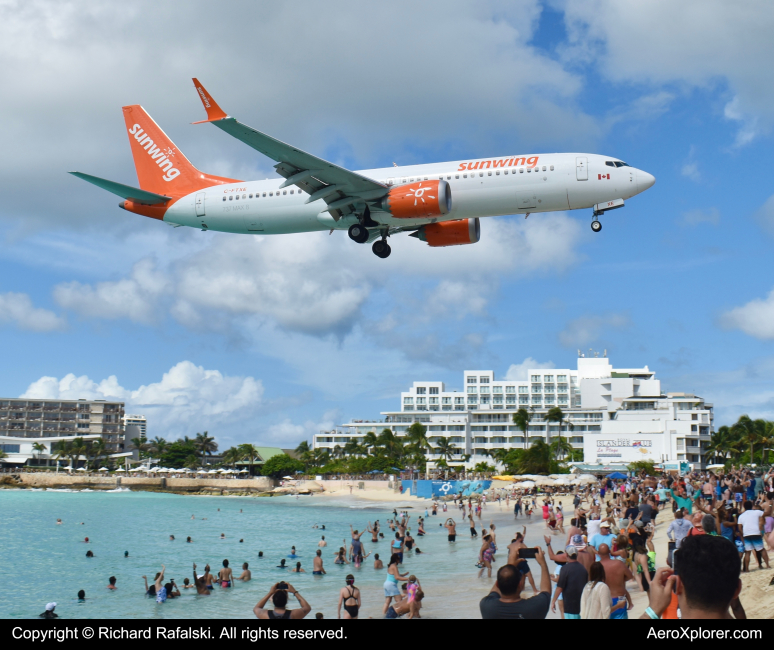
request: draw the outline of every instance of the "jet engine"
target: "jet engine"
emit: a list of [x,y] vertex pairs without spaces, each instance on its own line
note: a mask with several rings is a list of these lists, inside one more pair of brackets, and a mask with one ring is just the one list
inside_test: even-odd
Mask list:
[[445,180],[429,180],[402,185],[393,188],[381,202],[381,208],[385,211],[390,213],[396,218],[434,218],[441,217],[449,213],[452,208],[451,188]]
[[412,235],[427,243],[432,247],[442,247],[477,243],[480,238],[480,224],[478,218],[473,218],[425,225]]

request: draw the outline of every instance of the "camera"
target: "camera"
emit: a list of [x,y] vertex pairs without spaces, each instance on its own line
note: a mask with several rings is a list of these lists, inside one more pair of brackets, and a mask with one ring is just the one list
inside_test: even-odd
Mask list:
[[285,582],[281,582],[277,584],[277,590],[283,590],[287,591],[288,589],[288,584]]

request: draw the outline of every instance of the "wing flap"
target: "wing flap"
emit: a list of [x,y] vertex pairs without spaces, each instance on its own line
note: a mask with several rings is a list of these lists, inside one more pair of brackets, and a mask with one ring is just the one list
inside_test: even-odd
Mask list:
[[166,203],[172,200],[172,197],[161,195],[137,188],[94,176],[79,172],[67,172],[74,176],[97,186],[120,197],[145,205],[158,205]]

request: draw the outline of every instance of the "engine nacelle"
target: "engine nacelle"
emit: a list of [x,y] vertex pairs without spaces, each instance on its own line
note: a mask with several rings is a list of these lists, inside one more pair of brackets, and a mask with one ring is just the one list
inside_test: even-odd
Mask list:
[[480,238],[480,224],[478,218],[474,218],[430,224],[423,226],[413,235],[426,242],[432,247],[442,247],[477,243]]
[[403,185],[393,188],[381,202],[381,208],[385,211],[390,213],[396,218],[436,218],[448,214],[452,208],[451,188],[445,180],[430,180]]

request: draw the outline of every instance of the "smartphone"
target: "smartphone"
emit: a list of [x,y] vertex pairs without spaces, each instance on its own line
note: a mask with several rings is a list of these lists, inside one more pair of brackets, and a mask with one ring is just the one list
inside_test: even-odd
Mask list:
[[[678,553],[676,549],[672,557],[672,566],[673,574],[676,578],[678,574],[677,569],[677,559]],[[673,592],[677,594],[677,579],[673,583]]]
[[524,559],[534,559],[537,555],[537,548],[520,548],[518,552],[518,557]]
[[280,582],[279,584],[278,582],[277,589],[280,590],[288,590],[288,584],[285,582]]

